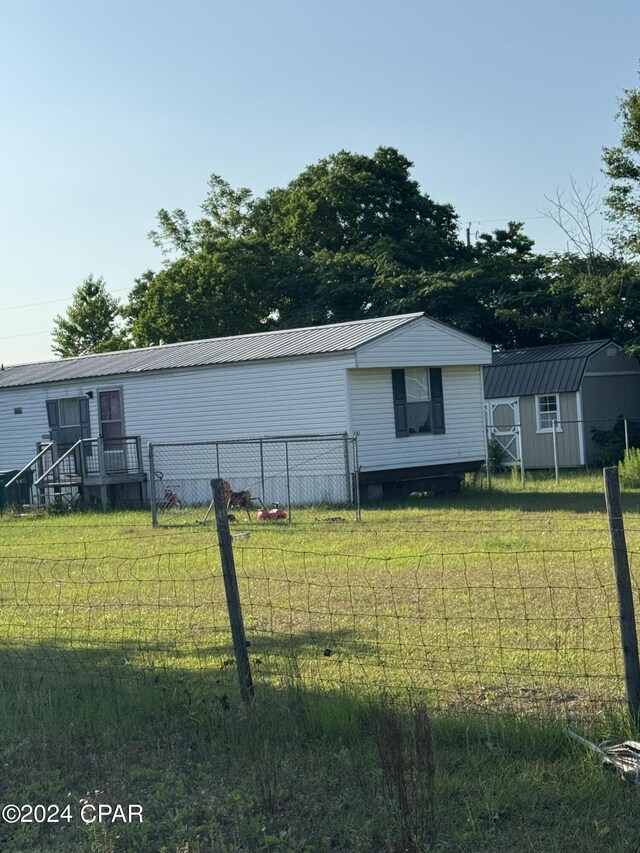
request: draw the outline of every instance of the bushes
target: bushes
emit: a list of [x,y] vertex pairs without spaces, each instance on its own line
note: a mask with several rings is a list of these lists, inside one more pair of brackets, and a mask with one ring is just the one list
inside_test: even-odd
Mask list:
[[[625,454],[625,418],[620,414],[611,430],[605,430],[591,429],[592,441],[598,446],[600,453],[600,461],[602,465],[615,465],[623,459]],[[640,423],[632,420],[627,420],[627,427],[629,447],[640,447]]]
[[640,488],[640,448],[630,448],[625,454],[624,458],[619,464],[619,468],[620,478],[622,485],[628,488]]

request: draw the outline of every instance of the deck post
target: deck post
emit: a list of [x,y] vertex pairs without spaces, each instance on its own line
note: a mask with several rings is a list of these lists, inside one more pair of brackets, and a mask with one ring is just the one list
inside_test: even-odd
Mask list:
[[80,482],[82,504],[85,508],[89,508],[90,504],[89,496],[86,485],[87,469],[85,444],[81,443],[78,449],[79,455],[78,453],[80,473],[81,484]]

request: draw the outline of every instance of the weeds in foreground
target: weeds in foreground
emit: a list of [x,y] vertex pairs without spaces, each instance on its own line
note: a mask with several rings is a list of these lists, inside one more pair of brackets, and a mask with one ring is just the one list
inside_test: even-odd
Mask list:
[[409,714],[401,714],[393,704],[385,701],[377,713],[375,739],[381,766],[383,780],[403,850],[418,853],[435,838],[435,754],[430,719],[426,708],[422,705],[414,706]]

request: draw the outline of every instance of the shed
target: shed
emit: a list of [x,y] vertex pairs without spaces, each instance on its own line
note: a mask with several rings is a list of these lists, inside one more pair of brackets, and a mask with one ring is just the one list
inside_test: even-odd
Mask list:
[[86,451],[78,466],[79,491],[91,489],[104,504],[132,485],[137,489],[148,474],[147,442],[182,442],[290,435],[359,434],[359,479],[363,486],[419,481],[427,477],[451,473],[456,476],[480,466],[486,453],[482,416],[482,367],[491,361],[490,345],[419,313],[414,313],[315,327],[264,332],[11,366],[0,372],[0,469],[22,469],[47,443],[54,442],[56,459],[77,444]]
[[527,469],[548,468],[554,465],[554,428],[558,462],[561,467],[577,467],[600,462],[603,450],[594,438],[613,429],[622,419],[633,420],[640,419],[640,369],[636,359],[623,353],[619,345],[609,339],[576,343],[510,350],[493,354],[492,364],[484,369],[485,410],[489,434],[503,446],[505,462],[513,464],[522,462]]

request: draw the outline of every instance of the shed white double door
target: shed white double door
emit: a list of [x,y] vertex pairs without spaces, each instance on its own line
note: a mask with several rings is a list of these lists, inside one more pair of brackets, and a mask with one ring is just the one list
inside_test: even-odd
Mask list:
[[519,464],[521,459],[521,443],[519,398],[509,399],[493,399],[485,401],[485,410],[488,442],[494,439],[500,444],[504,451],[503,464],[508,465]]

